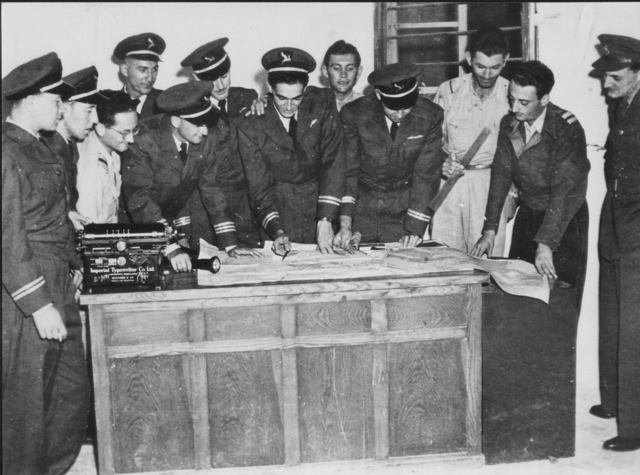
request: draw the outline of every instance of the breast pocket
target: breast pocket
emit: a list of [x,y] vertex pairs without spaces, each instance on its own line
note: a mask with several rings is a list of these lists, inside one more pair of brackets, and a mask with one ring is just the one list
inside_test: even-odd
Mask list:
[[452,118],[447,123],[447,130],[449,137],[449,145],[453,152],[458,153],[467,151],[473,139],[472,134],[472,123],[470,119],[458,118]]
[[58,165],[53,165],[48,167],[38,167],[30,170],[28,177],[29,183],[31,187],[30,194],[32,200],[35,206],[44,205],[45,209],[50,210],[60,199],[64,199],[66,195],[65,186],[65,175],[63,167]]

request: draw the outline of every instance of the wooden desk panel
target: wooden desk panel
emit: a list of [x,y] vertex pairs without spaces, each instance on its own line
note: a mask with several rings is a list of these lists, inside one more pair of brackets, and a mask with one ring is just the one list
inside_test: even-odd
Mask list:
[[372,466],[464,460],[482,464],[480,445],[480,286],[488,277],[478,272],[337,282],[279,284],[241,288],[198,288],[189,276],[174,276],[174,291],[82,296],[82,303],[88,304],[93,356],[100,473],[209,473],[224,473],[233,467],[261,473],[279,473],[311,467],[328,472],[349,466]]

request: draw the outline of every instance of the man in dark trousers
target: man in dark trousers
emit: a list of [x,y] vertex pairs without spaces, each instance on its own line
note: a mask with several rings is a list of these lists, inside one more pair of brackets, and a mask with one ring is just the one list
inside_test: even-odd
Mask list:
[[[134,222],[145,223],[159,222],[186,232],[191,241],[189,247],[193,248],[198,236],[192,231],[188,205],[189,199],[193,193],[199,193],[217,234],[219,246],[233,257],[244,255],[260,257],[260,251],[238,246],[234,224],[229,209],[231,196],[227,182],[233,170],[223,149],[218,148],[215,134],[209,135],[209,129],[219,117],[209,99],[213,84],[207,80],[171,86],[158,97],[158,106],[166,113],[149,118],[139,124],[140,131],[133,145],[123,155],[123,177],[122,190],[126,207]],[[178,244],[172,244],[164,251],[174,270],[184,272],[192,269],[187,250]]]
[[[241,117],[251,113],[253,105],[257,103],[258,96],[255,90],[231,86],[231,60],[224,48],[228,42],[228,38],[222,38],[200,46],[181,62],[182,67],[191,66],[193,75],[196,80],[211,81],[214,86],[211,92],[211,102],[218,110],[221,118],[214,126],[217,130],[218,146],[228,148],[229,161],[234,170],[234,174],[228,178],[228,186],[234,188],[234,197],[231,203],[231,212],[233,216],[239,243],[251,247],[260,247],[261,238],[258,223],[250,208],[247,189],[237,144],[237,123]],[[193,226],[196,222],[193,218],[198,215],[207,216],[199,194],[193,194],[190,203],[190,210]],[[205,226],[200,233],[206,241],[216,243],[213,228],[207,219],[197,220]]]
[[162,91],[153,87],[156,81],[162,54],[166,48],[166,43],[159,35],[152,33],[143,33],[123,39],[116,47],[113,54],[116,59],[120,61],[119,71],[124,84],[124,91],[130,95],[131,99],[140,100],[137,111],[140,121],[161,112],[157,105],[157,100]]
[[291,242],[316,243],[322,253],[332,253],[333,225],[337,220],[344,183],[344,171],[342,149],[342,127],[333,96],[323,89],[305,90],[309,79],[309,73],[315,70],[316,62],[307,52],[291,47],[281,47],[267,52],[262,59],[262,65],[268,72],[268,84],[273,97],[263,116],[253,116],[240,120],[238,127],[239,149],[247,180],[252,206],[268,235],[274,240],[274,253],[281,255],[290,250]]
[[10,72],[2,81],[2,93],[12,104],[11,114],[3,125],[2,136],[2,444],[2,473],[15,475],[64,474],[74,462],[84,440],[89,406],[89,386],[81,336],[81,325],[70,270],[81,266],[75,251],[71,224],[68,218],[65,169],[62,159],[46,145],[39,131],[54,131],[61,118],[61,98],[74,92],[62,81],[62,64],[55,53],[50,53],[22,65]]
[[[346,188],[341,210],[341,226],[356,233],[364,242],[401,242],[403,247],[415,247],[421,243],[430,221],[426,208],[438,191],[443,162],[446,157],[441,147],[443,112],[441,107],[419,96],[417,77],[422,71],[419,66],[409,63],[397,63],[382,67],[369,75],[368,82],[375,87],[375,93],[345,105],[341,112],[345,132]],[[345,247],[350,243],[336,240],[336,246]]]
[[515,221],[509,258],[524,260],[534,264],[539,273],[551,279],[558,279],[578,289],[578,307],[581,300],[586,267],[588,222],[588,211],[586,201],[587,178],[590,167],[586,152],[585,133],[575,115],[550,103],[550,93],[555,82],[553,72],[538,60],[521,64],[515,71],[509,87],[510,113],[501,120],[497,149],[493,164],[483,234],[471,251],[474,256],[491,255],[504,203],[513,181],[518,188],[522,202]]
[[604,449],[616,451],[640,450],[640,93],[640,40],[624,36],[604,34],[598,37],[602,45],[603,56],[592,65],[603,73],[603,85],[609,99],[609,133],[606,145],[605,162],[605,176],[607,191],[601,213],[599,242],[600,264],[600,318],[599,355],[601,404],[591,407],[591,414],[604,418],[617,417],[618,436],[604,442]]

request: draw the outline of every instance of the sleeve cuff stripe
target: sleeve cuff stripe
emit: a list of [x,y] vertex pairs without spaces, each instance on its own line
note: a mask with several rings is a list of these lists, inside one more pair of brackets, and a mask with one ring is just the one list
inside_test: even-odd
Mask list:
[[318,202],[329,203],[335,204],[338,205],[341,203],[341,199],[332,196],[324,195],[320,195],[318,198]]
[[185,226],[191,224],[191,218],[190,216],[186,216],[184,217],[178,218],[174,220],[174,227],[180,227]]
[[35,291],[39,288],[43,286],[45,282],[44,277],[40,276],[40,277],[28,284],[19,289],[12,294],[12,298],[17,301]]
[[346,203],[355,204],[355,198],[350,196],[344,196],[341,201],[342,203]]
[[162,224],[164,224],[162,225],[168,226],[168,222],[165,218],[161,219],[157,222]]
[[340,206],[341,202],[340,201],[326,200],[322,199],[318,199],[318,203],[324,203],[336,206]]
[[266,228],[269,222],[275,218],[279,218],[279,214],[276,212],[272,212],[265,217],[262,223],[263,227]]
[[217,234],[231,232],[235,232],[236,230],[235,226],[227,226],[223,227],[214,227],[215,231]]
[[424,214],[417,212],[413,210],[409,209],[407,212],[407,215],[415,219],[417,219],[421,221],[430,222],[431,219],[432,218]]

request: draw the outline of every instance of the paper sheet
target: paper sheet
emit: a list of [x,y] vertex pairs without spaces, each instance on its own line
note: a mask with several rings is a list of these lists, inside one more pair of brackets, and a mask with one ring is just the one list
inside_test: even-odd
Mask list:
[[536,298],[549,303],[549,288],[547,279],[540,276],[532,264],[517,260],[491,260],[476,258],[456,249],[445,247],[401,249],[396,243],[378,245],[385,250],[362,249],[354,254],[320,254],[314,245],[293,243],[292,248],[298,254],[290,254],[284,260],[271,252],[271,242],[265,243],[264,258],[231,258],[215,247],[200,240],[200,259],[219,256],[222,264],[221,270],[216,274],[203,270],[198,270],[198,286],[223,286],[249,284],[305,281],[344,280],[371,277],[396,276],[409,276],[429,273],[462,272],[478,269],[488,272],[506,293]]

